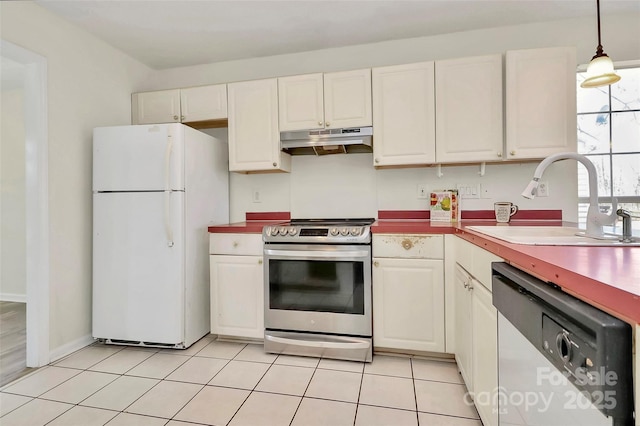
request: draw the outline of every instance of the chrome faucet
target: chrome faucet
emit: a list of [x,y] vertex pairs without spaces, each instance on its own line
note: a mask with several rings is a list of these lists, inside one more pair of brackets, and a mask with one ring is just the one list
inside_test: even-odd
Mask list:
[[622,209],[617,209],[616,214],[622,218],[623,225],[622,226],[622,233],[623,231],[621,242],[632,242],[632,215],[629,211]]
[[585,235],[589,237],[600,238],[604,238],[603,225],[613,225],[617,218],[616,214],[617,202],[613,197],[612,202],[613,208],[610,214],[601,213],[599,208],[598,197],[597,172],[594,165],[588,158],[583,155],[571,152],[564,152],[551,155],[546,158],[539,164],[534,173],[534,177],[522,193],[523,197],[530,199],[535,197],[537,188],[540,180],[544,172],[549,165],[560,160],[573,159],[583,164],[586,168],[588,173],[589,193],[589,205],[586,224],[587,227]]

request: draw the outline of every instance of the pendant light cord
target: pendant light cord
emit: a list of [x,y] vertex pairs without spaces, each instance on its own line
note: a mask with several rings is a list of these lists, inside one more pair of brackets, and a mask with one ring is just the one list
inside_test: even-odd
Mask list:
[[597,18],[598,38],[598,43],[596,55],[595,54],[594,58],[599,57],[604,55],[603,52],[603,48],[601,44],[601,40],[600,13],[600,1],[596,0],[597,2]]

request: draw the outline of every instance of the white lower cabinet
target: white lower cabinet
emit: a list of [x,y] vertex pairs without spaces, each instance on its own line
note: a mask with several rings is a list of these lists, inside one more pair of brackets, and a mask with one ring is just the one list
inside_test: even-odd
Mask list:
[[264,338],[264,276],[261,235],[233,234],[211,234],[210,249],[210,267],[211,333],[228,336],[247,338]]
[[[428,236],[422,235],[374,235],[373,252],[373,288],[372,292],[373,304],[373,330],[374,348],[383,348],[414,351],[441,352],[445,351],[444,294],[443,237],[439,235]],[[426,259],[427,256],[436,258]]]
[[471,301],[472,329],[472,370],[474,389],[474,400],[476,407],[485,426],[498,425],[498,407],[493,406],[498,386],[497,320],[497,310],[492,304],[492,295],[480,282],[473,280],[471,289],[472,295]]
[[458,265],[455,266],[455,282],[454,286],[455,308],[455,324],[456,356],[457,364],[469,391],[473,393],[472,360],[472,303],[471,298],[472,294],[468,288],[471,283],[472,278],[467,272]]
[[491,282],[491,262],[503,260],[484,249],[457,237],[455,243],[455,253],[456,261],[454,275],[455,323],[454,328],[456,361],[484,425],[493,426],[498,424],[497,392],[498,386],[497,318],[497,309],[492,305]]

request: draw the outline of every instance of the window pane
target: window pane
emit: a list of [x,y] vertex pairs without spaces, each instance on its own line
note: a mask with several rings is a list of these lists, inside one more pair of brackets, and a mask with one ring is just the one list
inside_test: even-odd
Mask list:
[[619,110],[640,109],[640,68],[616,69],[616,73],[621,76],[621,80],[617,83],[611,85],[612,107],[613,110]]
[[609,146],[609,113],[603,113],[601,114],[592,114],[580,115],[577,117],[578,127],[578,152],[583,154],[604,153],[608,153],[610,149]]
[[[608,154],[603,156],[588,156],[596,168],[598,185],[598,194],[600,197],[605,196],[610,196],[611,192],[610,188],[611,176],[610,172],[611,170],[609,162],[609,158]],[[581,164],[578,167],[578,197],[589,197],[588,178],[588,174],[585,167]]]
[[612,152],[640,152],[640,112],[629,112],[612,113]]
[[613,177],[614,195],[635,196],[640,196],[640,154],[632,154],[630,155],[613,155]]
[[596,88],[581,88],[580,85],[585,79],[585,73],[577,73],[577,113],[588,112],[596,112],[609,109],[608,90],[609,86],[605,86]]

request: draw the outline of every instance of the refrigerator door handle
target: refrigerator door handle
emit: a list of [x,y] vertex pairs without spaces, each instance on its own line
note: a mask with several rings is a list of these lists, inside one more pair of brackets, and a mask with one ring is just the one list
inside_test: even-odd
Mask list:
[[167,237],[167,243],[168,247],[174,247],[173,232],[171,225],[171,199],[170,176],[170,168],[173,142],[172,135],[169,133],[165,154],[165,202],[165,229]]

